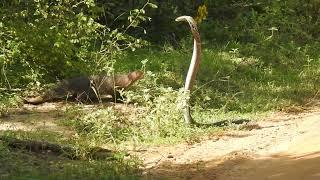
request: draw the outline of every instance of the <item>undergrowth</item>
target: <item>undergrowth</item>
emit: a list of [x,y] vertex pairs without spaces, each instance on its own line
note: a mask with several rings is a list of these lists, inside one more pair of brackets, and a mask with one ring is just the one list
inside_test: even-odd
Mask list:
[[3,179],[116,179],[138,179],[139,173],[138,163],[120,160],[107,161],[105,160],[70,160],[65,158],[47,155],[45,154],[38,154],[26,151],[17,150],[13,150],[6,147],[0,142],[0,157],[1,159],[0,164],[1,168],[0,171],[1,173],[0,178]]
[[[134,66],[138,67],[142,60],[145,77],[131,91],[125,92],[127,99],[123,106],[125,110],[114,107],[98,109],[91,112],[85,111],[81,114],[77,109],[69,119],[70,124],[77,129],[82,136],[88,136],[98,144],[112,144],[116,146],[127,145],[174,143],[184,141],[195,142],[204,137],[221,129],[221,127],[214,127],[207,129],[186,126],[183,121],[182,110],[185,97],[182,89],[185,75],[188,68],[190,56],[190,49],[186,48],[175,50],[170,47],[163,51],[143,50],[128,54],[114,65],[120,71]],[[250,120],[257,120],[270,111],[287,110],[293,107],[301,107],[308,106],[318,100],[319,78],[320,72],[317,67],[320,63],[319,59],[312,59],[307,53],[299,55],[299,64],[291,64],[287,63],[276,66],[266,65],[257,58],[245,55],[240,49],[235,49],[231,45],[221,49],[203,49],[203,59],[194,89],[191,96],[192,107],[192,113],[195,120],[201,123],[211,123],[225,120],[232,121],[243,119]]]
[[[171,33],[173,21],[176,11],[168,18],[163,18],[171,25],[161,26],[168,28],[168,37],[163,37],[171,42],[162,47],[151,45],[137,50],[148,42],[134,36],[140,30],[146,33],[148,29],[140,28],[139,23],[147,24],[150,20],[145,11],[146,6],[157,7],[147,1],[145,6],[132,10],[124,18],[112,12],[115,27],[109,24],[102,24],[105,14],[99,14],[101,10],[90,0],[72,4],[63,2],[49,3],[59,11],[51,11],[46,2],[29,0],[28,3],[17,1],[0,4],[4,21],[0,23],[0,44],[2,48],[0,52],[1,77],[0,82],[0,122],[9,123],[12,108],[20,106],[23,92],[13,92],[12,89],[27,88],[23,90],[37,89],[47,83],[55,82],[56,78],[68,77],[77,74],[124,72],[135,70],[141,70],[145,72],[144,78],[135,84],[130,90],[123,93],[127,100],[122,104],[100,104],[88,110],[84,104],[67,105],[67,110],[60,113],[57,120],[59,127],[70,129],[71,135],[43,130],[27,131],[0,130],[0,137],[10,137],[22,140],[34,140],[72,147],[73,151],[68,156],[60,155],[53,155],[48,152],[33,152],[28,149],[14,149],[0,139],[0,179],[116,179],[121,177],[133,179],[139,176],[141,162],[134,157],[127,155],[126,151],[142,146],[161,144],[173,144],[183,142],[192,144],[223,130],[238,127],[229,123],[238,120],[258,120],[270,111],[289,111],[310,106],[319,101],[320,73],[319,45],[317,41],[318,3],[294,1],[271,1],[267,3],[258,3],[256,7],[237,9],[226,1],[217,1],[216,6],[212,6],[207,20],[199,26],[203,42],[202,61],[190,99],[193,117],[198,123],[228,122],[219,127],[201,128],[184,125],[182,110],[185,105],[186,95],[182,89],[192,54],[192,41],[191,37],[179,39],[183,34],[180,30],[175,34]],[[111,157],[97,158],[94,154],[98,147],[109,148],[115,152]],[[147,35],[159,38],[160,25],[154,27],[156,33]],[[112,9],[116,4],[107,2],[104,7]],[[38,121],[34,116],[23,116]],[[172,6],[160,6],[161,10]],[[128,18],[129,24],[122,21]],[[116,19],[122,19],[120,24]],[[55,25],[59,22],[61,26]]]
[[[68,106],[66,111],[60,116],[59,125],[68,127],[75,131],[72,137],[67,137],[62,134],[54,134],[52,139],[47,132],[25,133],[14,133],[9,135],[21,139],[28,139],[46,141],[71,146],[76,150],[74,156],[80,160],[59,159],[48,157],[50,164],[37,155],[27,152],[14,151],[3,146],[0,155],[3,161],[7,158],[11,159],[7,167],[17,167],[12,174],[8,168],[3,170],[5,177],[23,177],[23,172],[31,177],[43,178],[45,173],[52,172],[48,177],[74,178],[85,177],[92,178],[97,175],[103,179],[107,176],[128,175],[132,178],[139,177],[139,161],[125,156],[121,152],[144,145],[171,144],[182,142],[193,144],[211,135],[224,130],[237,127],[228,123],[235,120],[258,120],[270,111],[285,110],[291,107],[302,107],[310,105],[318,100],[319,78],[320,72],[317,68],[320,64],[319,59],[314,55],[310,56],[307,52],[299,55],[299,63],[281,63],[276,66],[263,63],[259,58],[247,55],[241,48],[235,48],[236,45],[230,45],[220,49],[203,49],[203,59],[194,89],[191,95],[192,113],[195,120],[201,123],[210,123],[226,120],[227,124],[220,127],[202,128],[185,126],[181,110],[184,106],[185,95],[182,89],[186,72],[188,68],[191,49],[186,46],[177,51],[170,47],[166,47],[162,50],[139,50],[134,53],[129,53],[117,61],[114,67],[116,71],[124,71],[128,69],[142,69],[146,75],[128,91],[124,92],[126,99],[123,104],[101,104],[92,109],[85,108],[82,104]],[[121,154],[115,157],[117,158],[98,160],[94,158],[91,150],[96,147],[110,148]],[[16,95],[2,94],[5,98],[10,99],[1,111],[6,113],[9,105],[14,106]],[[86,171],[82,171],[83,167],[87,167]],[[30,163],[37,163],[31,166]]]
[[[297,60],[292,59],[290,63],[288,59],[282,59],[286,63],[272,64],[265,64],[259,57],[246,54],[246,46],[244,45],[240,48],[235,48],[240,45],[230,44],[221,49],[213,48],[203,49],[203,58],[192,95],[192,99],[193,105],[202,107],[204,109],[217,109],[227,112],[233,111],[243,113],[256,113],[274,110],[278,110],[284,107],[294,105],[305,105],[318,98],[319,80],[319,73],[318,67],[320,63],[319,57],[306,50],[308,47],[301,48],[297,54]],[[117,66],[124,68],[133,64],[138,64],[141,59],[149,59],[146,68],[150,70],[155,74],[157,83],[165,87],[172,87],[176,91],[183,86],[184,79],[190,62],[191,52],[191,48],[183,49],[180,50],[162,51],[143,50],[134,54],[136,55],[128,54],[126,58],[119,60]],[[279,59],[284,54],[279,51]],[[295,57],[294,54],[289,56]]]
[[[107,154],[104,153],[103,149],[93,146],[88,139],[80,139],[76,137],[68,137],[66,138],[64,134],[53,132],[39,130],[41,131],[11,131],[1,132],[0,149],[0,179],[98,179],[120,178],[129,179],[136,179],[140,176],[141,172],[139,168],[141,164],[140,160],[132,156],[127,155],[127,153],[118,151],[107,151]],[[17,139],[28,144],[32,145],[33,141],[53,144],[68,147],[73,149],[72,154],[56,154],[51,150],[41,149],[44,147],[32,148],[25,148],[22,146],[13,145],[5,141],[6,138]]]
[[21,100],[20,102],[19,95],[20,93],[11,92],[1,91],[0,89],[0,117],[5,116],[9,113],[9,109],[11,108],[18,107],[21,105]]

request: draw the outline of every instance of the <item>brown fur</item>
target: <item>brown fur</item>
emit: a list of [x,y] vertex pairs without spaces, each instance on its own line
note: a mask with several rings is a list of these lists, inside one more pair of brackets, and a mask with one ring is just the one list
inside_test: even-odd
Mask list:
[[107,96],[111,96],[115,100],[120,97],[119,90],[125,90],[131,86],[135,82],[143,77],[143,72],[139,71],[135,71],[124,75],[104,76],[106,75],[83,76],[63,80],[56,85],[56,87],[48,91],[44,95],[31,98],[24,98],[25,103],[34,104],[39,104],[56,99],[61,99],[65,98],[72,97],[77,100],[84,101],[90,100],[91,101],[98,100],[100,101],[103,97]]

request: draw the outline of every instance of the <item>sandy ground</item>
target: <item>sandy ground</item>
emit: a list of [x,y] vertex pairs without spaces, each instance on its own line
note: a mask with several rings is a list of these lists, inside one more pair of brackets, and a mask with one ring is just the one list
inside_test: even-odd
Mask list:
[[[249,130],[230,131],[226,134],[212,137],[206,140],[196,144],[180,144],[173,146],[142,147],[138,150],[130,151],[130,154],[136,155],[143,160],[144,168],[144,172],[143,179],[202,179],[225,180],[320,180],[320,108],[316,108],[305,112],[297,114],[275,113],[267,119],[258,121],[255,127],[260,127]],[[36,110],[38,114],[26,113],[21,112],[6,119],[0,119],[0,130],[34,130],[46,128],[51,131],[61,131],[61,127],[57,126],[54,122],[56,118],[60,118],[58,113],[47,113],[59,108],[63,108],[58,104],[48,104],[44,106],[26,106],[25,109],[32,110]],[[44,118],[38,122],[30,121],[36,117],[32,116],[39,116]],[[70,133],[66,128],[63,132]]]
[[225,180],[320,180],[320,109],[296,115],[291,115],[283,113],[277,113],[266,120],[257,123],[261,128],[248,131],[231,132],[231,133],[221,137],[215,138],[193,145],[178,145],[174,147],[161,147],[150,149],[139,155],[144,158],[146,168],[144,179],[202,179]]

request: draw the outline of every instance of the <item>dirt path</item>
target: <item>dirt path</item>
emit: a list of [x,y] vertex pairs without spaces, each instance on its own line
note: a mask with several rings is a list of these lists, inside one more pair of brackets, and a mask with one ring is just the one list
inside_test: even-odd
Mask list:
[[158,147],[140,154],[144,157],[147,170],[146,173],[146,179],[151,177],[179,179],[203,179],[226,180],[320,180],[320,109],[297,115],[276,114],[265,121],[258,122],[260,129],[255,129],[248,131],[233,132],[219,138],[214,138],[191,146],[187,145],[180,145],[173,147]]
[[[257,122],[256,128],[250,130],[232,131],[220,136],[214,136],[209,139],[193,145],[183,144],[172,146],[163,146],[143,148],[139,150],[133,150],[129,153],[135,155],[142,159],[144,164],[144,179],[202,179],[225,180],[320,180],[320,108],[303,113],[295,114],[276,113],[267,119]],[[57,108],[61,109],[60,105],[46,106],[43,112],[37,108],[38,113],[34,114],[16,114],[0,121],[0,130],[28,130],[46,129],[56,132],[61,131],[61,127],[55,124],[55,119],[60,117],[58,113],[47,113]],[[42,119],[42,122],[35,122],[31,119]],[[62,133],[72,133],[66,128]],[[32,116],[42,117],[44,118],[36,118]]]

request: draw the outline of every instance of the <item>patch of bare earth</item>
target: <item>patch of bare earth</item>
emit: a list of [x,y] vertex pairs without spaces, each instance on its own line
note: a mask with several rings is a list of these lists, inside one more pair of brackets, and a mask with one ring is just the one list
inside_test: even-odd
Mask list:
[[320,111],[318,109],[311,111],[294,115],[283,113],[276,113],[267,119],[262,121],[257,121],[259,128],[248,131],[234,131],[230,134],[209,139],[193,145],[181,144],[170,147],[154,147],[136,154],[143,158],[145,166],[145,179],[203,179],[226,180],[309,180],[320,180]]
[[4,117],[0,117],[0,131],[4,131],[8,130],[15,131],[34,131],[43,130],[53,132],[59,132],[65,134],[73,133],[69,130],[61,126],[57,125],[57,120],[63,117],[60,110],[64,109],[63,104],[59,103],[48,103],[39,106],[29,105],[25,105],[20,109],[13,109],[11,113]]
[[[41,130],[61,133],[65,135],[70,134],[76,134],[73,130],[64,126],[58,125],[57,120],[63,120],[65,117],[64,113],[69,109],[67,108],[71,108],[76,104],[68,103],[68,104],[61,102],[53,102],[51,103],[45,103],[38,105],[33,105],[25,104],[20,108],[15,109],[11,109],[9,114],[3,117],[0,117],[0,131],[4,131],[8,130],[17,131],[19,130],[24,131],[36,131]],[[105,103],[101,104],[97,104],[81,105],[81,109],[85,111],[89,111],[98,108],[103,108],[112,106],[116,110],[128,115],[129,116],[133,116],[135,115],[131,109],[134,108],[128,105],[111,103]]]

